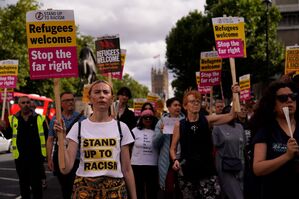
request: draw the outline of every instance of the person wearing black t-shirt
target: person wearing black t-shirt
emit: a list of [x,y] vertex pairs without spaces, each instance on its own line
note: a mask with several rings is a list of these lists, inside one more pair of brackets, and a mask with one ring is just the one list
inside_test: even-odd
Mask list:
[[[298,195],[299,179],[299,147],[297,143],[299,142],[299,126],[298,119],[299,113],[297,107],[297,103],[298,99],[295,86],[291,83],[281,82],[273,82],[269,87],[265,94],[261,99],[253,116],[250,121],[252,130],[255,135],[253,139],[254,148],[253,169],[255,175],[260,176],[261,184],[260,188],[261,188],[260,198],[269,198],[273,199],[284,198],[294,198]],[[283,111],[283,107],[288,107],[289,111],[290,127],[289,127]]]
[[[197,91],[193,90],[185,93],[183,100],[183,106],[187,113],[186,118],[181,120],[175,124],[172,142],[170,149],[170,156],[173,162],[173,169],[177,171],[181,169],[179,180],[179,184],[184,198],[218,198],[220,194],[220,187],[216,176],[216,172],[214,163],[212,138],[210,129],[210,125],[217,124],[223,124],[232,120],[235,116],[233,109],[230,113],[217,115],[206,115],[200,114],[201,102],[201,94]],[[180,141],[181,149],[181,156],[180,160],[176,159],[177,145]],[[239,88],[238,86],[233,86],[233,92],[238,92]]]

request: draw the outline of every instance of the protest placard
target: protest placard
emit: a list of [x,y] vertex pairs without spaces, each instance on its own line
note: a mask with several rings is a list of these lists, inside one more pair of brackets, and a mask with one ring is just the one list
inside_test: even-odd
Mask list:
[[250,78],[250,74],[247,74],[239,77],[240,93],[240,100],[242,101],[246,101],[251,99],[251,93]]
[[[74,18],[74,12],[71,10],[37,10],[33,11],[26,12],[26,26],[30,71],[30,79],[45,79],[54,78],[54,91],[56,110],[56,118],[59,123],[61,119],[60,84],[59,78],[72,77],[78,77],[78,69],[76,43],[76,30]],[[59,146],[63,148],[64,142],[64,138],[62,133],[58,133],[58,138]],[[65,167],[64,160],[64,154],[62,151],[59,160],[63,169]]]
[[[1,95],[2,109],[2,113],[1,117],[2,121],[4,119],[6,104],[6,102],[13,99],[13,88],[16,88],[18,73],[18,60],[4,60],[0,61],[0,81]],[[8,90],[9,88],[9,92]]]
[[216,43],[216,47],[219,57],[223,58],[227,58],[246,57],[246,46],[245,39],[244,22],[244,18],[240,17],[220,17],[216,18],[212,18],[213,27],[214,31],[214,35]]
[[288,46],[286,47],[285,62],[285,74],[287,74],[291,72],[295,71],[296,75],[297,74],[299,73],[299,46],[297,45],[293,46]]
[[74,12],[71,10],[38,10],[26,12],[26,26],[28,50],[30,69],[30,79],[46,79],[51,78],[74,77],[78,77],[78,69],[76,45],[76,29],[74,19]]
[[133,107],[135,116],[140,116],[141,114],[141,110],[142,106],[146,101],[147,103],[147,99],[143,98],[134,98],[133,101]]
[[219,57],[217,51],[212,51],[208,52],[201,52],[200,65],[200,86],[210,86],[219,85],[221,80],[221,79],[222,59]]
[[1,61],[0,62],[0,88],[16,88],[17,79],[18,75],[18,60],[3,60]]
[[[215,40],[216,44],[216,47],[219,57],[224,58],[229,58],[233,85],[237,83],[236,79],[236,75],[235,62],[234,58],[239,57],[246,57],[246,48],[244,22],[244,17],[219,17],[217,18],[212,18],[213,27]],[[239,96],[237,93],[233,93],[234,109],[236,112],[240,112],[240,107]]]
[[196,72],[196,80],[198,91],[202,94],[206,94],[210,93],[211,89],[211,87],[209,86],[201,86],[200,83],[200,72]]
[[98,69],[101,74],[113,72],[117,72],[121,71],[121,53],[119,36],[115,35],[113,36],[104,36],[99,38],[95,41],[96,51],[96,60]]
[[[126,51],[125,49],[121,49],[121,71],[116,72],[112,72],[111,75],[112,78],[122,80],[123,76],[124,65],[125,63],[126,55]],[[109,76],[109,73],[104,73],[101,75],[105,76]]]
[[164,126],[163,129],[163,134],[173,134],[173,132],[174,126],[177,121],[179,121],[179,118],[167,117],[162,117],[162,119],[161,119]]
[[[12,88],[8,88],[6,92],[6,99],[5,101],[9,101],[8,102],[14,99],[14,89]],[[4,90],[6,89],[0,88],[1,97],[0,98],[0,102],[4,102],[5,95],[5,94]]]

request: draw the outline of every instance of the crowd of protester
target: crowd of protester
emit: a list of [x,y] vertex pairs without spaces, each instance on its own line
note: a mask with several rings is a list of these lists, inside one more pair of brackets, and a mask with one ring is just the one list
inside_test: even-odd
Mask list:
[[[258,102],[240,103],[240,110],[236,112],[234,105],[236,100],[232,98],[232,104],[224,106],[224,100],[215,100],[214,106],[208,110],[202,105],[203,97],[197,90],[189,90],[185,92],[182,100],[174,97],[166,100],[166,109],[160,117],[151,102],[144,103],[138,117],[129,109],[128,102],[133,96],[129,87],[123,87],[118,90],[115,102],[112,87],[107,81],[99,80],[90,85],[89,98],[93,114],[85,116],[75,111],[74,95],[69,92],[61,93],[62,121],[57,121],[55,116],[48,125],[44,118],[34,112],[34,107],[30,106],[30,99],[26,96],[19,99],[20,112],[9,118],[9,124],[1,121],[1,129],[7,137],[12,137],[13,143],[12,153],[15,160],[17,172],[19,177],[20,193],[23,199],[35,198],[41,199],[45,177],[42,160],[47,156],[48,167],[59,180],[63,198],[107,198],[153,199],[157,198],[170,199],[242,199],[293,198],[299,185],[299,135],[297,101],[298,87],[286,77],[271,83]],[[240,88],[236,85],[232,85],[232,92],[238,93]],[[59,134],[63,137],[63,145],[57,145]],[[288,108],[288,115],[283,111]],[[248,111],[254,109],[253,113]]]

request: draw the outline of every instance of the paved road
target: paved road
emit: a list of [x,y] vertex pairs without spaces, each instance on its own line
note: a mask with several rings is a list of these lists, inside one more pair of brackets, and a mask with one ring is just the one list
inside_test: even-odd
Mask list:
[[[21,199],[20,195],[19,194],[19,190],[18,177],[15,168],[14,162],[11,154],[1,154],[0,152],[0,199]],[[50,172],[47,169],[46,172],[48,187],[44,191],[43,199],[62,199],[60,188],[59,184],[56,177]],[[162,199],[162,197],[159,193],[158,199]],[[45,164],[44,163],[46,169],[47,167],[46,162]]]
[[[0,154],[0,199],[20,199],[19,190],[18,177],[15,168],[14,162],[11,156],[11,154]],[[60,191],[60,187],[56,177],[50,172],[46,170],[47,181],[48,185],[47,189],[44,190],[44,195],[43,199],[62,199],[61,193]],[[47,167],[45,163],[45,168],[48,168]]]

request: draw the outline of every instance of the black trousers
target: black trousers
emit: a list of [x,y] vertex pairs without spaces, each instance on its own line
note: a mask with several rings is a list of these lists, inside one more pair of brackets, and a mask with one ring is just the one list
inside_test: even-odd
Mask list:
[[58,153],[54,152],[53,158],[54,166],[54,175],[57,176],[59,182],[61,187],[62,194],[64,199],[70,199],[72,194],[74,181],[76,176],[76,172],[79,166],[80,160],[76,159],[74,163],[74,165],[70,173],[69,173],[65,175],[61,173],[59,168],[58,161]]
[[[21,193],[22,199],[30,199],[31,197],[31,193],[32,191],[33,199],[42,199],[42,194],[43,196],[42,189],[42,176],[41,163],[42,159],[38,160],[38,158],[35,162],[35,160],[22,159],[20,158],[15,160],[15,164],[17,173],[19,177],[20,195]],[[30,192],[30,188],[31,186],[31,190]]]
[[132,165],[132,167],[134,174],[136,187],[137,197],[139,199],[146,199],[144,198],[151,199],[157,199],[158,195],[159,186],[158,179],[158,170],[157,166],[139,165]]

